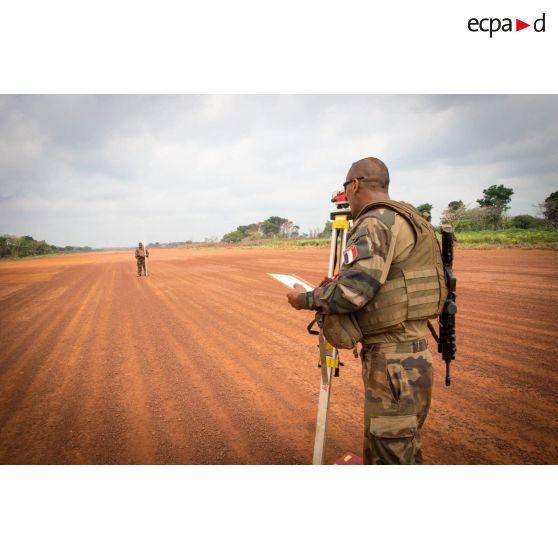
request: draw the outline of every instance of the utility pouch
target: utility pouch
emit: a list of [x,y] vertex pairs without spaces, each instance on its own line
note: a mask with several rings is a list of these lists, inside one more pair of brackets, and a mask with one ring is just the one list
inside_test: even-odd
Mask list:
[[324,314],[323,333],[326,339],[330,344],[338,349],[351,349],[354,353],[357,349],[357,343],[363,339],[363,335],[352,312],[344,314]]

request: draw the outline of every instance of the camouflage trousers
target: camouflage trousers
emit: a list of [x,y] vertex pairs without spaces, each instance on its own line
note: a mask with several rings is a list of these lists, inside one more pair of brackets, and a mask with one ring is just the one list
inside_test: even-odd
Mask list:
[[365,464],[422,464],[421,441],[421,430],[427,416],[431,400],[433,377],[432,355],[428,349],[425,339],[405,343],[391,344],[378,344],[363,348],[361,352],[363,378],[365,393],[364,416],[364,441],[363,458]]
[[142,275],[142,271],[143,269],[143,274],[146,275],[146,267],[145,258],[137,258],[137,275],[140,276]]

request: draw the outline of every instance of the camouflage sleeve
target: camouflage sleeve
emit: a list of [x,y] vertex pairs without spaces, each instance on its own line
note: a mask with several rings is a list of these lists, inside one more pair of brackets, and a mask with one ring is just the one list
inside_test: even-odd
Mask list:
[[351,234],[344,255],[344,261],[338,277],[331,282],[310,292],[299,295],[299,303],[304,308],[316,310],[325,314],[339,314],[353,312],[359,309],[373,298],[387,277],[393,256],[395,245],[395,236],[385,224],[372,215],[362,221],[355,232]]

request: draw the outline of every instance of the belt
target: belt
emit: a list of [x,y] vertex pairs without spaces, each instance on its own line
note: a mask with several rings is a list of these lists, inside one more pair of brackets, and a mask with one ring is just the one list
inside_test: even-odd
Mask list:
[[423,351],[428,348],[428,342],[426,338],[422,338],[416,340],[398,343],[387,343],[363,344],[363,348],[367,351],[382,352],[389,352],[414,353]]

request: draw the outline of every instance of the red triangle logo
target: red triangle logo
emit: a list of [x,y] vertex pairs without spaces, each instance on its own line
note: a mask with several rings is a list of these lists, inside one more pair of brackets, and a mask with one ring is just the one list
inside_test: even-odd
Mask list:
[[526,28],[530,26],[530,24],[528,24],[518,19],[516,19],[516,31],[519,31]]

